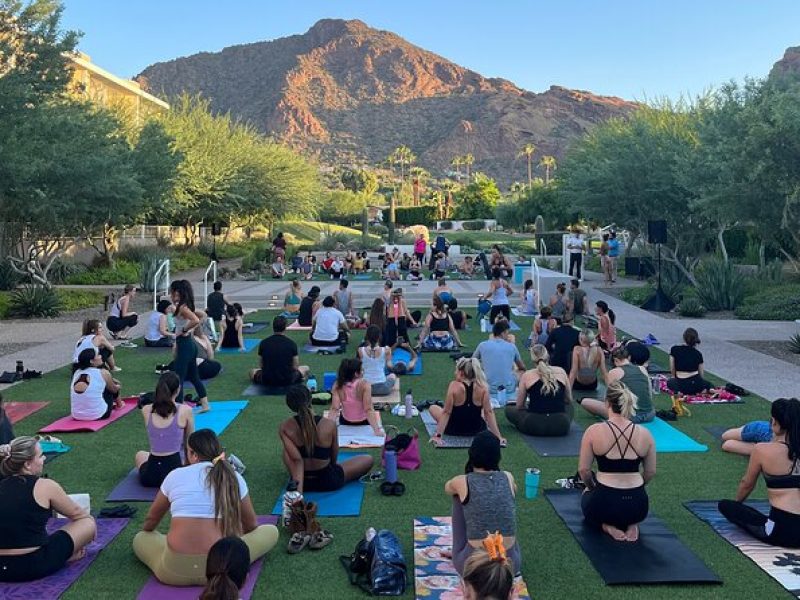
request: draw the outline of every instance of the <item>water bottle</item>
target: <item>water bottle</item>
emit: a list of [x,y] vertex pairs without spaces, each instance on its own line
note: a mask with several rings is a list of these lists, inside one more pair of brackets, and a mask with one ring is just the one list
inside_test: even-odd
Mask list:
[[404,415],[407,420],[413,418],[413,398],[412,391],[413,390],[409,389],[405,396],[404,402],[405,408],[405,413]]
[[385,458],[385,482],[394,483],[397,481],[397,455],[395,450],[386,450],[384,458]]
[[16,363],[16,370],[15,377],[18,381],[19,380],[23,379],[24,371],[24,365],[22,360],[17,360]]
[[540,477],[540,470],[537,468],[527,468],[525,475],[525,497],[528,499],[532,499],[537,497]]
[[501,385],[497,389],[497,401],[500,407],[506,406],[507,401],[506,390],[505,386]]
[[297,489],[299,484],[292,479],[287,486],[287,489],[283,497],[282,520],[282,524],[284,527],[288,526],[291,516],[291,508],[294,503],[299,500],[302,500],[302,494]]
[[314,375],[310,375],[307,381],[307,386],[309,390],[311,393],[315,393],[317,390],[317,381],[315,376]]
[[366,531],[365,534],[365,538],[367,542],[371,542],[374,538],[375,537],[377,532],[376,531],[373,527],[369,527]]

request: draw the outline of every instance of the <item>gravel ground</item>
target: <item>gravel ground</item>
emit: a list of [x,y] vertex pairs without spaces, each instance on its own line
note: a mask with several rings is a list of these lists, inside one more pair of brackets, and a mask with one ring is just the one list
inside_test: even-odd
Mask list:
[[800,366],[800,354],[796,354],[790,351],[788,342],[780,341],[755,341],[747,340],[745,341],[734,341],[733,343],[794,365]]
[[[40,345],[37,343],[0,343],[0,356],[4,356],[18,352],[35,346]],[[1,370],[13,370],[13,364],[10,368],[8,365],[4,365],[4,368],[0,369]]]

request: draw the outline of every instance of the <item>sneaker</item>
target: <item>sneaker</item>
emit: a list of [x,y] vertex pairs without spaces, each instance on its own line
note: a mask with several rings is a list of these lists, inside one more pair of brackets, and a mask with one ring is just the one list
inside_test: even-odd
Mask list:
[[116,366],[111,370],[114,372],[120,372],[122,371],[121,367],[117,366]]
[[136,344],[128,340],[126,340],[121,343],[120,342],[120,347],[127,348],[136,348],[137,346]]

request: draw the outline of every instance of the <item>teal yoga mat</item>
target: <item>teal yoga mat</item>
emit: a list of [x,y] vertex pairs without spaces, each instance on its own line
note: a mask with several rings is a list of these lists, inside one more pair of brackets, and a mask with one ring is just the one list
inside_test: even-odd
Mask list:
[[704,452],[708,451],[708,447],[697,442],[676,428],[659,418],[655,418],[652,422],[642,424],[642,426],[649,430],[655,439],[656,449],[657,453],[682,452]]
[[[258,346],[261,340],[252,338],[244,338],[244,344],[245,348],[244,352],[249,352]],[[222,348],[216,351],[221,354],[237,354],[242,352],[237,348]]]
[[[402,362],[409,363],[411,359],[410,353],[406,350],[401,348],[397,348],[392,353],[392,359],[393,363]],[[417,360],[414,369],[406,373],[406,375],[422,375],[422,363],[423,357],[421,353],[417,353]]]
[[[348,483],[340,489],[332,492],[304,492],[303,496],[306,501],[315,501],[318,506],[318,517],[358,516],[361,512],[361,507],[364,495],[365,484],[359,480]],[[283,497],[286,490],[284,486],[274,505],[271,514],[278,515],[282,514]],[[339,454],[340,463],[360,454]]]
[[195,430],[206,428],[211,429],[219,436],[230,424],[248,405],[250,401],[242,400],[236,401],[224,401],[210,402],[211,411],[204,413],[198,413],[199,407],[194,408]]

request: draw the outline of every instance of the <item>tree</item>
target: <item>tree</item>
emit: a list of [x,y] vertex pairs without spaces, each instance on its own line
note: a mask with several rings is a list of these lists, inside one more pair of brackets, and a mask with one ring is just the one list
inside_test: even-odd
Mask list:
[[475,160],[474,156],[470,153],[469,153],[462,157],[462,161],[466,168],[466,175],[468,181],[470,177],[471,164],[474,164]]
[[548,155],[544,155],[539,162],[539,166],[545,169],[545,184],[550,184],[550,176],[551,172],[557,168],[556,161],[555,157]]
[[536,150],[536,146],[532,143],[527,143],[518,153],[517,157],[525,156],[527,160],[527,170],[528,186],[531,187],[532,183],[532,157]]
[[478,172],[474,175],[472,182],[456,194],[456,217],[462,219],[493,218],[498,203],[501,198],[501,194],[494,180],[482,173]]
[[537,216],[541,215],[553,230],[560,230],[580,219],[580,214],[567,205],[565,198],[560,193],[556,182],[549,185],[545,184],[541,179],[534,179],[532,187],[522,186],[521,190],[513,193],[497,206],[497,216],[498,222],[506,227],[521,231],[536,221]]
[[368,198],[372,197],[378,190],[378,180],[376,175],[371,171],[364,169],[345,169],[341,176],[341,182],[346,189],[358,194],[362,194]]
[[456,169],[457,180],[461,180],[461,173],[460,169],[463,164],[463,156],[454,156],[451,161],[451,165]]
[[398,147],[390,154],[389,159],[390,164],[397,165],[400,167],[400,176],[401,182],[405,181],[405,170],[406,166],[409,166],[416,161],[416,157],[408,146],[403,145]]

